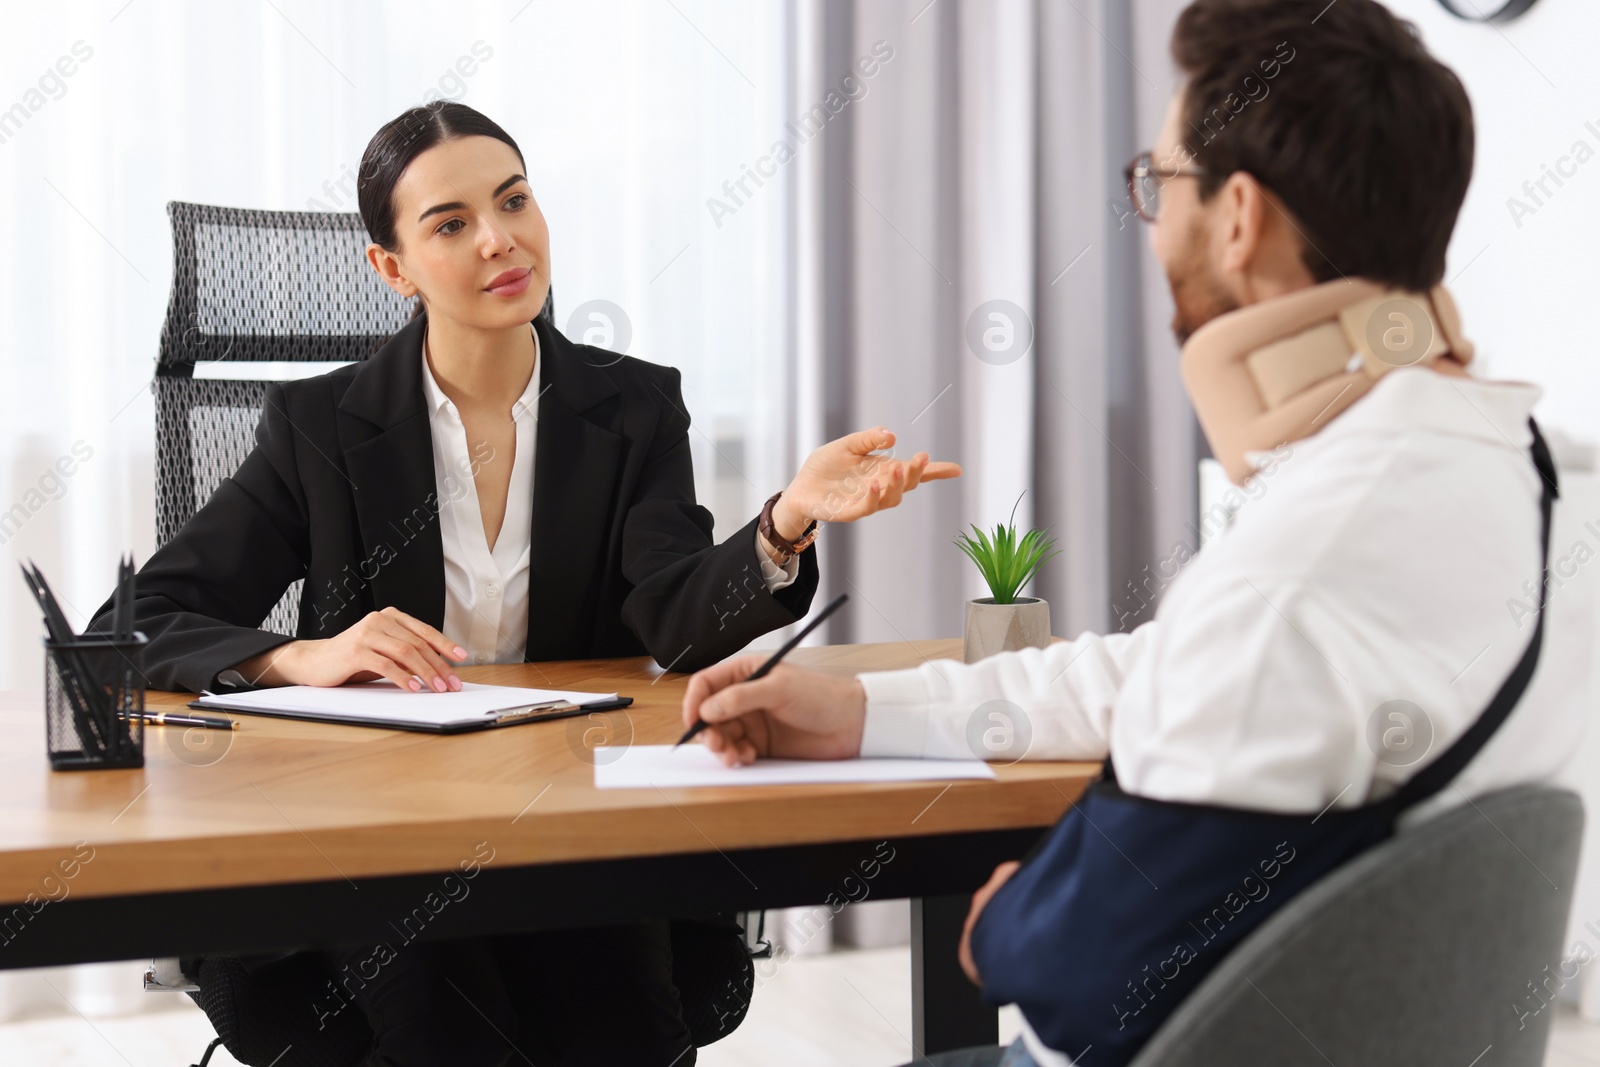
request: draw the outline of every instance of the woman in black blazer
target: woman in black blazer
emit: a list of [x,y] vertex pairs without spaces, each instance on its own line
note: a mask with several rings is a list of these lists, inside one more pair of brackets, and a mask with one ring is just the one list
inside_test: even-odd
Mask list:
[[[363,675],[429,674],[413,660],[392,660],[387,669],[337,675],[360,661],[336,650],[331,673],[262,670],[262,656],[296,639],[256,629],[293,580],[303,575],[298,640],[354,638],[375,620],[385,628],[345,643],[359,657],[391,627],[369,615],[390,608],[436,633],[444,624],[445,585],[439,514],[451,494],[437,486],[421,377],[425,315],[415,319],[366,361],[319,377],[274,385],[267,392],[255,449],[176,536],[147,562],[138,575],[137,625],[149,637],[145,658],[148,684],[161,689],[215,690],[228,667],[256,683],[338,684]],[[721,544],[713,544],[711,515],[695,502],[689,431],[677,370],[572,343],[542,319],[536,321],[545,390],[539,399],[525,660],[534,661],[651,654],[663,667],[689,672],[732,654],[760,635],[804,617],[818,581],[814,553],[801,551],[796,581],[772,594],[760,581],[755,519]],[[432,643],[442,660],[462,635]]]
[[[469,655],[467,634],[444,632],[468,605],[445,577],[460,555],[522,535],[526,575],[526,636],[513,657],[531,661],[649,654],[665,667],[686,671],[709,665],[806,613],[818,582],[815,554],[796,545],[818,520],[850,521],[896,503],[922,480],[956,476],[960,469],[919,454],[907,463],[873,454],[894,442],[881,427],[822,446],[763,514],[721,544],[713,543],[711,515],[695,501],[689,430],[677,371],[574,343],[537,316],[549,289],[548,237],[515,142],[489,118],[446,101],[406,112],[377,133],[364,156],[358,190],[373,268],[401,295],[421,295],[419,314],[369,359],[351,367],[269,388],[252,454],[138,575],[136,627],[147,635],[146,674],[153,687],[196,690],[238,685],[329,684],[384,677],[409,690],[460,688],[452,666]],[[379,975],[354,995],[375,1033],[371,1064],[505,1063],[517,1046],[539,1063],[693,1064],[674,989],[665,923],[637,923],[597,930],[406,946],[398,959],[374,964],[371,948],[324,954],[332,978],[368,963]],[[262,632],[259,624],[293,581],[305,578],[295,637]],[[433,423],[447,409],[448,432],[473,458],[458,480],[448,475]],[[509,513],[525,448],[533,410],[531,517]],[[108,626],[109,601],[92,627]]]
[[[363,164],[361,206],[374,240],[367,253],[382,277],[402,295],[422,294],[418,315],[369,359],[318,377],[270,386],[251,455],[181,530],[139,571],[136,625],[147,636],[146,673],[152,687],[196,691],[237,684],[330,684],[385,675],[398,684],[447,682],[462,635],[444,635],[445,573],[439,513],[453,495],[438,484],[422,379],[425,336],[432,373],[460,408],[472,454],[492,456],[471,477],[486,512],[504,508],[516,433],[505,411],[529,380],[536,343],[542,361],[534,471],[525,656],[528,661],[649,654],[665,667],[687,672],[711,664],[806,613],[818,580],[814,554],[801,551],[794,583],[770,593],[762,583],[758,544],[778,563],[785,554],[757,535],[757,519],[720,544],[713,544],[711,515],[695,502],[687,415],[676,370],[574,343],[536,316],[548,291],[548,236],[510,136],[471,108],[447,103],[408,111],[376,136]],[[893,435],[879,427],[818,448],[771,509],[775,534],[794,541],[817,520],[848,522],[894,504],[920,481],[959,475],[959,467],[918,454],[908,464],[872,454],[893,444]],[[294,579],[305,578],[295,637],[264,632],[258,626]],[[492,295],[481,283],[522,268],[529,272],[511,297]],[[449,226],[468,217],[480,232],[467,247]],[[397,217],[427,201],[426,219]],[[453,190],[472,181],[471,205]],[[444,254],[428,246],[450,239],[459,243]],[[452,197],[453,210],[437,211],[440,196]]]

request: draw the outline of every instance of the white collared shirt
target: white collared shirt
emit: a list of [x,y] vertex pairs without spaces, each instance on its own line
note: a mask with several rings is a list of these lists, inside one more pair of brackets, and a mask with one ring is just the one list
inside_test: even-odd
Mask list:
[[[1114,759],[1120,785],[1129,793],[1159,799],[1305,814],[1360,805],[1389,793],[1449,746],[1481,714],[1525,650],[1532,633],[1538,576],[1540,482],[1529,457],[1528,416],[1541,391],[1534,385],[1449,377],[1421,367],[1393,370],[1321,432],[1287,447],[1238,492],[1244,499],[1231,526],[1173,576],[1151,620],[1122,635],[1089,634],[1044,649],[1002,654],[969,666],[940,660],[909,671],[861,675],[868,699],[862,756],[972,757],[971,726],[986,700],[1011,701],[1031,730],[1028,759]],[[1592,581],[1570,582],[1555,592],[1557,561],[1575,549],[1551,538],[1552,590],[1539,666],[1518,708],[1456,780],[1403,819],[1413,822],[1488,791],[1552,778],[1574,750],[1586,716],[1594,617]],[[1410,717],[1434,734],[1424,756],[1379,758],[1394,700],[1422,709]],[[1024,1027],[1024,1041],[1042,1066],[1068,1063]]]
[[515,444],[504,518],[492,551],[487,544],[475,483],[475,473],[482,464],[497,459],[485,441],[475,456],[469,449],[464,426],[457,408],[439,386],[428,363],[426,341],[423,350],[423,386],[429,415],[445,575],[445,612],[443,633],[467,650],[469,664],[522,662],[525,658],[527,624],[534,465],[538,405],[543,367],[537,334],[534,330],[535,364],[528,383],[511,407]]
[[[464,425],[456,407],[439,386],[428,363],[425,342],[422,356],[424,393],[430,422],[445,576],[444,634],[468,651],[468,664],[516,663],[525,661],[529,600],[531,533],[538,408],[544,369],[537,333],[534,329],[535,365],[527,385],[512,406],[516,445],[504,518],[492,551],[487,544],[474,477],[478,466],[495,458],[491,451],[475,457],[468,448]],[[792,559],[782,568],[772,563],[756,537],[755,550],[768,591],[786,588],[798,575],[798,559]]]

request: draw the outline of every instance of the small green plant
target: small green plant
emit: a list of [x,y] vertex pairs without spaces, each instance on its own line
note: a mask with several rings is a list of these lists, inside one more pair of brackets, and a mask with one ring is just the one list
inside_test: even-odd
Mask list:
[[995,604],[1014,604],[1019,591],[1029,582],[1044,563],[1058,554],[1055,540],[1042,530],[1031,529],[1019,537],[1014,523],[1015,509],[1014,505],[1011,523],[998,524],[990,535],[972,524],[975,538],[963,532],[958,534],[955,543],[977,566],[989,588]]

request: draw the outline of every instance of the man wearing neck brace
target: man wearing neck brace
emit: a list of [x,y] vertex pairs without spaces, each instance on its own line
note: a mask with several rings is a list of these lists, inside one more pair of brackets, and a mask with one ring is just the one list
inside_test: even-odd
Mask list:
[[[1197,0],[1178,17],[1171,51],[1183,78],[1153,149],[1129,167],[1130,196],[1172,287],[1182,378],[1214,453],[1236,485],[1261,479],[1227,531],[1185,565],[1150,620],[1128,633],[1082,635],[1046,648],[839,680],[786,666],[746,684],[761,656],[738,658],[696,674],[684,699],[684,721],[708,720],[703,742],[731,765],[763,756],[969,758],[968,723],[986,701],[1010,701],[1030,725],[1027,751],[978,754],[1000,759],[1109,759],[1123,793],[1148,800],[1312,817],[1370,805],[1395,792],[1469,730],[1529,650],[1540,586],[1542,476],[1530,459],[1537,385],[1477,378],[1460,311],[1443,285],[1446,247],[1472,171],[1471,107],[1457,78],[1428,54],[1410,28],[1373,0]],[[1527,694],[1450,784],[1404,812],[1402,826],[1498,788],[1550,779],[1575,747],[1585,709],[1591,610],[1581,589],[1553,613]],[[1001,945],[1029,944],[1015,930],[975,928],[1019,867],[1009,862],[975,895],[961,962],[988,999],[1013,999],[1024,1009],[1024,1038],[1009,1049],[934,1058],[944,1064],[1125,1064],[1139,1044],[1118,1039],[1137,1014],[1148,1030],[1177,1005],[1130,994],[1137,971],[1086,976],[1094,1012],[1077,1030],[1056,1026],[1054,1006],[1024,999]],[[1060,919],[1088,925],[1138,921],[1089,896]],[[1050,923],[1052,917],[1011,901],[1004,923]],[[1077,1047],[1047,1043],[1040,1034],[1071,1034]]]

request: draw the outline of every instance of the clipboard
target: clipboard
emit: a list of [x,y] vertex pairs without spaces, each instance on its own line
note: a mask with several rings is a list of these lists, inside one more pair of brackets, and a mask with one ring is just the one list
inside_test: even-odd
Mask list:
[[[574,699],[588,694],[466,684],[460,694],[409,693],[384,682],[325,688],[299,686],[257,690],[239,694],[206,694],[188,703],[189,708],[377,728],[441,734],[457,734],[529,723],[550,721],[595,712],[629,707],[633,698],[612,694],[595,694],[593,699]],[[458,695],[470,696],[470,707],[452,708],[445,698]],[[552,699],[531,701],[516,698],[549,692]]]

